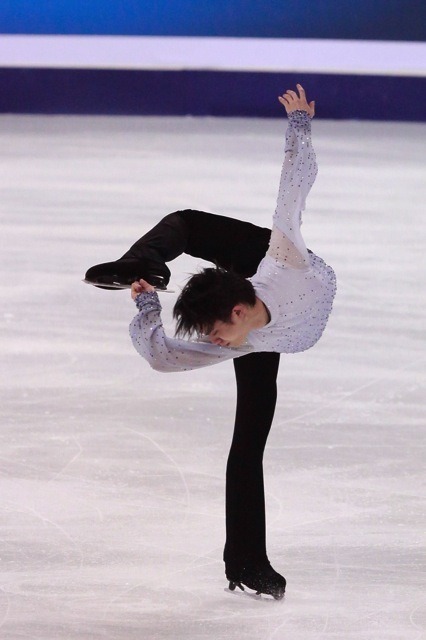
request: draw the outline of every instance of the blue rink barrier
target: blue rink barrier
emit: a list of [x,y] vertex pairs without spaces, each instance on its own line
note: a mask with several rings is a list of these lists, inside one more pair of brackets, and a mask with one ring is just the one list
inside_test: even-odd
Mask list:
[[426,37],[426,6],[424,0],[329,0],[311,2],[296,0],[217,0],[206,2],[195,0],[3,0],[0,4],[0,26],[3,33],[18,34],[56,34],[206,36],[272,38],[330,38],[398,41],[424,41]]
[[182,71],[87,69],[0,68],[0,113],[132,115],[278,117],[282,116],[282,108],[276,99],[278,95],[299,82],[305,87],[309,99],[316,99],[318,117],[333,119],[352,119],[414,121],[426,121],[426,78],[422,77],[307,73],[278,73],[227,71],[186,70]]

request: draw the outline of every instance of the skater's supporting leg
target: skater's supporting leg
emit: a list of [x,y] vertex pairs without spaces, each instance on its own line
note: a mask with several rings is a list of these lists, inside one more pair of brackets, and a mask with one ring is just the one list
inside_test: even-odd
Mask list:
[[[240,581],[242,567],[266,567],[268,561],[266,551],[265,508],[262,459],[265,446],[272,422],[276,403],[276,380],[279,363],[279,353],[255,353],[234,360],[237,388],[237,404],[234,434],[227,467],[226,490],[226,524],[227,536],[224,554],[227,576]],[[270,231],[247,223],[207,213],[188,210],[179,214],[185,221],[188,231],[186,253],[214,262],[220,266],[248,277],[254,274],[268,247]]]
[[241,569],[246,566],[261,565],[267,561],[265,534],[265,508],[262,461],[265,446],[272,422],[276,403],[276,379],[279,363],[279,353],[255,353],[234,360],[237,384],[237,404],[234,434],[228,460],[226,482],[226,526],[227,536],[224,554],[227,577],[238,582]]

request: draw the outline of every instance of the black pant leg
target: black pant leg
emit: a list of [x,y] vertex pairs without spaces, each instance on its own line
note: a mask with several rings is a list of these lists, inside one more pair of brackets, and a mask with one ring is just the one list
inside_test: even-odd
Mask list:
[[153,259],[157,261],[170,262],[186,251],[188,240],[188,230],[187,226],[179,212],[173,212],[164,217],[161,221],[134,243],[126,253],[122,256],[121,260],[134,259],[132,260],[149,259]]
[[153,276],[160,276],[166,286],[171,276],[167,263],[184,253],[209,261],[228,270],[233,270],[244,277],[248,277],[254,274],[268,247],[271,230],[242,221],[206,212],[187,209],[169,214],[130,247],[128,251],[117,261],[95,265],[86,272],[86,279],[94,283],[106,283],[115,278],[129,280],[141,277],[148,279]]
[[185,253],[209,261],[228,270],[232,270],[244,277],[250,277],[255,273],[268,248],[271,231],[267,228],[260,227],[247,222],[216,214],[188,209],[178,212],[177,215],[184,221],[187,231],[187,240]]
[[266,543],[265,507],[263,476],[263,453],[274,415],[277,394],[276,381],[279,363],[279,353],[253,353],[234,360],[237,384],[237,403],[234,433],[227,466],[226,485],[226,543],[224,553],[227,575],[231,579],[233,575],[237,575],[242,567],[267,560]]
[[254,274],[268,247],[271,230],[242,221],[219,215],[201,211],[187,209],[169,214],[130,247],[120,260],[149,260],[155,263],[171,261],[183,253],[209,261],[228,270],[233,270],[244,277],[248,277]]

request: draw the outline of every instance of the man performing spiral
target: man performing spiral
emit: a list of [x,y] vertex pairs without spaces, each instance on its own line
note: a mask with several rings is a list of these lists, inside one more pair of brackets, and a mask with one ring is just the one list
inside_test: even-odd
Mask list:
[[[129,286],[139,312],[130,324],[130,334],[136,350],[156,371],[177,372],[211,365],[233,358],[237,384],[237,405],[234,435],[228,460],[226,480],[226,542],[224,552],[225,569],[231,590],[245,586],[278,599],[284,596],[286,580],[270,566],[266,551],[265,509],[262,459],[276,404],[276,383],[280,354],[300,352],[312,347],[321,337],[331,311],[336,288],[335,273],[322,259],[307,249],[300,231],[301,215],[317,173],[316,159],[311,140],[311,121],[314,115],[314,102],[308,103],[303,88],[297,84],[297,91],[288,91],[278,98],[288,114],[285,154],[272,230],[222,216],[190,209],[171,213],[139,240],[117,261],[94,266],[86,273],[86,281],[97,286],[112,288]],[[190,277],[178,298],[173,311],[177,324],[175,338],[166,336],[161,319],[161,305],[156,290],[166,289],[171,273],[165,264],[183,253],[210,261],[216,265]]]

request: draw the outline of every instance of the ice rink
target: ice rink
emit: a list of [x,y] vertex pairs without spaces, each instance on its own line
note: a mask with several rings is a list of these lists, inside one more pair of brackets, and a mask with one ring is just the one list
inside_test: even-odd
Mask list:
[[[134,351],[127,330],[136,309],[127,291],[105,292],[80,282],[89,265],[115,259],[167,212],[190,207],[220,213],[270,227],[280,175],[286,120],[1,116],[1,388],[1,529],[0,638],[8,640],[417,640],[424,638],[424,558],[425,524],[423,496],[425,369],[425,124],[314,121],[313,134],[320,172],[307,203],[303,231],[308,246],[336,269],[339,290],[325,335],[311,351],[281,357],[277,412],[265,455],[269,557],[274,567],[286,576],[289,588],[283,602],[228,592],[223,566],[225,465],[233,427],[235,396],[233,368],[229,362],[199,371],[174,374],[155,373]],[[172,263],[172,287],[177,291],[199,262],[184,256]],[[168,326],[175,294],[161,294]]]

